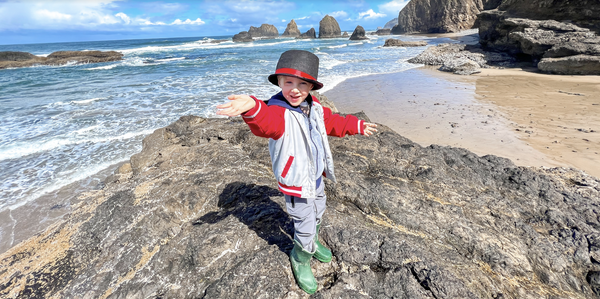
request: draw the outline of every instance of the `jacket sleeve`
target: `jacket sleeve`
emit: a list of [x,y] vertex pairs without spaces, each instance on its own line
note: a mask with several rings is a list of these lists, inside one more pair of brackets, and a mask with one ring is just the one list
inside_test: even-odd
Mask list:
[[343,137],[348,134],[349,135],[361,134],[364,135],[364,121],[360,120],[356,117],[352,115],[348,115],[345,117],[332,113],[331,108],[323,107],[324,116],[324,120],[328,135],[333,136],[339,137]]
[[242,118],[247,124],[254,135],[267,138],[279,139],[283,134],[285,130],[285,123],[284,116],[285,108],[277,106],[269,106],[262,101],[253,96],[250,96],[255,100],[256,104],[254,108],[242,114]]

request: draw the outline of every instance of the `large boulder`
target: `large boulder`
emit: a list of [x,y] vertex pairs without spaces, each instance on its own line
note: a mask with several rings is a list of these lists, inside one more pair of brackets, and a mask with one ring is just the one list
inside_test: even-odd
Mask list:
[[[326,264],[313,261],[312,266],[319,285],[315,298],[596,298],[600,291],[600,181],[577,170],[518,167],[509,160],[493,156],[480,157],[464,149],[436,146],[422,147],[380,124],[378,133],[370,137],[358,136],[330,139],[338,182],[334,185],[326,179],[327,205],[320,234],[321,241],[333,250],[333,261]],[[131,158],[131,168],[125,167],[107,179],[103,189],[80,194],[81,203],[59,223],[0,255],[0,298],[307,298],[306,294],[298,288],[290,268],[288,255],[292,247],[293,221],[285,211],[285,202],[273,177],[266,139],[255,137],[240,118],[210,119],[187,116],[145,138],[142,151]]]
[[543,72],[555,74],[568,75],[600,75],[600,56],[580,55],[557,58],[543,58],[538,64],[538,69]]
[[362,26],[358,25],[353,32],[349,39],[350,40],[367,40],[369,39],[366,35],[365,29]]
[[319,38],[337,38],[341,37],[341,30],[338,23],[335,19],[334,17],[327,15],[320,21],[319,26]]
[[316,32],[314,28],[310,28],[312,29],[306,30],[308,31],[304,33],[297,37],[297,39],[316,39]]
[[301,33],[297,26],[296,22],[292,19],[288,24],[284,32],[281,36],[284,37],[297,37],[301,35]]
[[263,24],[259,27],[250,26],[250,28],[248,32],[252,38],[264,38],[262,37],[271,38],[278,37],[279,33],[277,29],[274,25],[267,24]]
[[457,32],[468,29],[473,27],[477,18],[477,14],[482,11],[485,7],[492,7],[500,1],[492,0],[485,1],[477,0],[411,0],[400,12],[398,18],[398,24],[392,28],[391,34],[420,33],[438,33]]
[[232,41],[235,42],[252,42],[253,40],[253,39],[249,32],[245,31],[243,31],[233,36]]

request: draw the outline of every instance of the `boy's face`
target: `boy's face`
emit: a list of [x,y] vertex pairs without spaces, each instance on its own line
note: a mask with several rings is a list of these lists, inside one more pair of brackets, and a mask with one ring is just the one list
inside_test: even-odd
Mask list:
[[282,89],[282,93],[286,100],[294,107],[299,106],[306,98],[309,94],[313,87],[313,84],[303,80],[296,77],[288,76],[278,76],[278,81],[279,85]]

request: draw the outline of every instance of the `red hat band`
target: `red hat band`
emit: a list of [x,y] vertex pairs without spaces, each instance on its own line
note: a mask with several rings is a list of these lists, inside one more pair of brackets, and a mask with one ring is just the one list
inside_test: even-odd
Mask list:
[[287,75],[291,75],[307,79],[316,81],[316,79],[310,75],[301,71],[295,69],[289,68],[281,68],[276,70],[275,74]]

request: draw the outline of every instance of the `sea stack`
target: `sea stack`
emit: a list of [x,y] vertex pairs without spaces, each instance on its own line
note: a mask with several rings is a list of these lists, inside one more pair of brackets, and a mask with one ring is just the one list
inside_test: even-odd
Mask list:
[[334,17],[327,15],[320,21],[319,32],[319,38],[336,38],[341,37],[341,30],[338,23],[335,19]]
[[284,32],[281,36],[284,37],[297,37],[301,35],[301,33],[297,26],[296,22],[292,19],[288,24]]
[[243,31],[233,36],[233,39],[232,37],[233,42],[252,42],[253,40],[251,35],[246,31]]
[[311,28],[306,32],[297,37],[297,39],[316,39],[316,33],[314,28]]
[[473,27],[478,14],[486,7],[494,6],[499,1],[486,0],[488,1],[464,0],[455,0],[451,1],[441,0],[411,0],[400,12],[398,18],[398,24],[392,28],[391,34],[420,33],[440,33],[457,32],[468,29]]
[[277,29],[274,25],[267,24],[263,24],[259,27],[257,27],[251,26],[248,32],[252,38],[271,37],[278,37],[279,33]]
[[352,40],[366,40],[370,38],[366,37],[366,33],[364,28],[362,26],[358,25],[355,29],[353,33],[349,39]]

